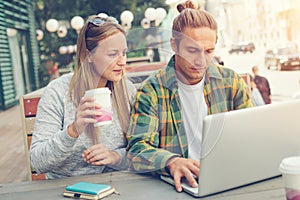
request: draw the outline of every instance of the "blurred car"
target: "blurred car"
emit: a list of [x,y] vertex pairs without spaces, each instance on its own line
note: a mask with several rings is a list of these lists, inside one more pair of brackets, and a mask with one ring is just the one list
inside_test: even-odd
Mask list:
[[230,48],[228,52],[231,54],[234,53],[238,53],[242,52],[245,53],[249,52],[251,53],[255,50],[255,46],[254,43],[250,42],[241,42],[239,43],[233,44]]
[[296,46],[294,45],[291,45],[287,46],[279,47],[267,50],[265,54],[265,66],[269,69],[286,70],[300,69],[300,61],[299,52]]

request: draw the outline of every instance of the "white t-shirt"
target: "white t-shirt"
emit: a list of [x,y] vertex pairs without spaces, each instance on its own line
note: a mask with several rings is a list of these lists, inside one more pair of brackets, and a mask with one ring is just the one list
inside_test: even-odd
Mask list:
[[185,130],[187,135],[188,145],[188,157],[195,160],[200,160],[201,145],[202,139],[203,120],[206,115],[207,117],[207,104],[206,104],[203,91],[204,87],[204,77],[200,82],[195,85],[187,85],[181,82],[177,78],[179,89],[179,96],[181,101],[183,121]]

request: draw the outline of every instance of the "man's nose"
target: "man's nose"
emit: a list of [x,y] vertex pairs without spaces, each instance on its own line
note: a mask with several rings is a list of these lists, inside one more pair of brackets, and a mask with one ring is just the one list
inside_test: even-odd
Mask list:
[[206,57],[204,52],[202,51],[196,56],[195,60],[195,64],[201,66],[205,65],[206,63]]

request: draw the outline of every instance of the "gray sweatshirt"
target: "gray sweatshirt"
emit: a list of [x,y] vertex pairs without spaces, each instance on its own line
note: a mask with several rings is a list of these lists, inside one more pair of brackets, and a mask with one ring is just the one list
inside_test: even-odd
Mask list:
[[[74,122],[76,109],[68,96],[69,86],[72,74],[67,74],[50,82],[48,86],[45,89],[40,100],[38,107],[30,151],[31,166],[39,173],[46,173],[46,178],[51,179],[72,176],[101,173],[111,171],[115,169],[120,170],[126,168],[125,160],[126,154],[126,141],[123,135],[116,115],[116,111],[113,112],[113,123],[102,126],[98,136],[101,143],[105,144],[109,149],[118,152],[122,159],[116,166],[94,166],[85,162],[82,157],[83,151],[93,144],[91,140],[84,132],[77,138],[73,138],[68,135],[67,130],[67,126]],[[131,82],[127,84],[130,97],[135,96],[135,87]]]

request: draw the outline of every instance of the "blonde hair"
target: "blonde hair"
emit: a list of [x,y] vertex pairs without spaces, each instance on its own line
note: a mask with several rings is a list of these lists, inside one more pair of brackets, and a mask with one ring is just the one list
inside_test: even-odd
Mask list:
[[178,43],[181,37],[182,33],[186,27],[195,28],[207,27],[217,32],[217,23],[213,16],[209,13],[205,11],[200,9],[201,7],[193,2],[189,0],[185,2],[177,5],[177,10],[178,10],[180,14],[174,19],[172,29],[172,35],[175,39],[178,45]]
[[[115,34],[120,33],[126,34],[125,30],[117,23],[109,18],[104,19],[104,23],[97,25],[92,24],[91,21],[99,17],[95,15],[88,17],[78,36],[77,42],[76,63],[73,77],[72,77],[69,90],[69,96],[73,102],[76,107],[79,105],[81,99],[84,95],[86,90],[93,89],[97,87],[97,83],[94,82],[93,64],[88,62],[88,53],[93,51],[101,41]],[[117,112],[121,128],[123,133],[126,133],[128,127],[129,121],[129,97],[127,89],[125,77],[123,71],[123,78],[118,82],[112,82],[108,81],[107,86],[111,88],[112,94],[112,101],[113,105]],[[88,134],[95,133],[95,129],[91,123],[87,128],[86,131]],[[94,137],[95,139],[95,134],[92,134]]]

